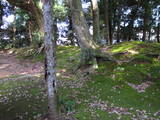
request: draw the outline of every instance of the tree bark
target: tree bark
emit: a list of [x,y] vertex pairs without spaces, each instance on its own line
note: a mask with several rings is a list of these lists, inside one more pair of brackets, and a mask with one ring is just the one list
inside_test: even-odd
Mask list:
[[106,32],[106,40],[107,40],[109,45],[112,45],[112,41],[111,32],[111,28],[110,27],[111,23],[110,22],[112,21],[109,21],[109,0],[104,0],[105,16],[105,20]]
[[146,2],[148,1],[144,1],[142,7],[143,5],[144,10],[143,19],[143,36],[142,41],[146,41],[147,33],[149,25],[150,19],[149,19],[151,16],[151,12],[152,14],[151,9],[148,3]]
[[48,100],[49,116],[49,120],[56,120],[58,119],[57,112],[58,114],[57,109],[56,92],[56,75],[55,71],[56,72],[55,68],[56,64],[55,51],[55,41],[53,28],[54,26],[52,12],[52,0],[42,0],[43,4],[43,8],[44,26],[45,35],[44,38],[45,49],[46,61],[45,69],[46,71],[45,78],[47,83],[48,95]]
[[82,5],[81,0],[69,0],[69,4],[71,9],[72,15],[73,27],[77,35],[78,40],[79,44],[82,49],[95,49],[97,47],[96,43],[92,40],[92,36],[90,35],[88,27],[85,19],[84,14],[82,10]]
[[99,17],[99,12],[98,1],[96,0],[91,0],[92,9],[93,19],[93,39],[96,43],[100,44],[101,43],[100,34],[100,25],[99,20],[100,22]]

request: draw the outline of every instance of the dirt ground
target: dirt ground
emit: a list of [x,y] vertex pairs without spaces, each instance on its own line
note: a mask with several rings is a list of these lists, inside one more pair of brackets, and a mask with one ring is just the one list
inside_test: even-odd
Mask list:
[[23,61],[21,60],[16,59],[16,56],[15,55],[8,52],[0,51],[0,78],[9,77],[7,76],[22,75],[31,74],[35,74],[39,73],[43,71],[43,64],[39,62],[37,63],[31,63],[30,61],[24,60]]

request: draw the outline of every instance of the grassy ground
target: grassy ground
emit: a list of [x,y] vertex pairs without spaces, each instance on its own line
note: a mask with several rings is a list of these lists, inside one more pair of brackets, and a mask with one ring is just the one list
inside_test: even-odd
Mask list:
[[[127,61],[119,65],[109,61],[103,61],[99,60],[99,69],[91,73],[88,73],[89,70],[83,69],[74,72],[79,60],[79,49],[76,47],[59,47],[57,54],[57,74],[59,82],[59,91],[58,89],[59,97],[59,106],[62,113],[68,114],[68,118],[73,118],[79,120],[133,120],[159,120],[160,118],[160,61],[158,57],[160,53],[160,44],[154,43],[130,42],[127,42],[109,47],[107,50],[113,53],[116,58],[122,61]],[[34,77],[27,77],[20,80],[13,81],[11,80],[0,82],[0,120],[10,120],[17,117],[24,120],[32,120],[36,119],[41,116],[45,116],[47,112],[47,102],[45,92],[45,88],[41,76],[36,76]],[[129,83],[135,85],[137,85],[148,82],[149,80],[152,84],[142,92],[140,92],[127,84]],[[40,55],[41,56],[37,56],[35,61],[39,60],[43,60],[44,57]]]

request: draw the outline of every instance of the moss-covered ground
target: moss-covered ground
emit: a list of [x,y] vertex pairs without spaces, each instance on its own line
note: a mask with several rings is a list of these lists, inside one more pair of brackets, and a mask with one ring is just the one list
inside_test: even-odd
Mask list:
[[[59,96],[58,103],[60,111],[65,114],[69,119],[73,118],[77,120],[160,120],[160,44],[156,43],[130,42],[124,42],[110,47],[105,50],[112,52],[115,57],[123,62],[119,64],[109,61],[98,60],[99,68],[92,72],[87,72],[90,70],[83,69],[76,71],[74,71],[79,62],[79,48],[75,47],[58,47],[57,56],[57,74],[59,86],[58,91]],[[35,120],[42,116],[44,117],[47,113],[47,103],[46,92],[42,74],[42,76],[27,77],[20,80],[7,80],[0,83],[0,120],[11,120],[15,118],[25,120]],[[152,83],[142,92],[140,92],[136,89],[130,86],[128,83],[132,84],[136,86],[148,82]],[[43,60],[43,55],[33,57],[33,61]],[[15,77],[11,78],[14,79]]]

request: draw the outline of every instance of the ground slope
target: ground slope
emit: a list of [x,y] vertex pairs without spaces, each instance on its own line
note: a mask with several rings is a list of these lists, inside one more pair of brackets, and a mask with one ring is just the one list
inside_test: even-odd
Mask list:
[[[132,42],[125,42],[102,49],[112,52],[115,57],[121,61],[123,61],[121,64],[117,64],[110,61],[104,61],[100,59],[98,61],[99,65],[99,69],[92,71],[88,68],[84,67],[77,71],[74,71],[79,61],[79,49],[76,47],[58,47],[57,58],[57,74],[59,82],[59,91],[58,89],[59,97],[59,108],[62,114],[66,114],[66,119],[75,120],[136,120],[159,120],[160,118],[160,59],[159,55],[160,51],[160,44],[154,43]],[[44,84],[43,79],[43,75],[37,75],[26,77],[22,76],[17,78],[17,76],[6,78],[1,78],[0,87],[0,114],[0,120],[11,120],[16,118],[19,119],[34,120],[38,119],[43,118],[47,115],[47,104]],[[38,55],[34,61],[43,60],[43,55]],[[28,54],[24,57],[29,57],[33,54]]]

